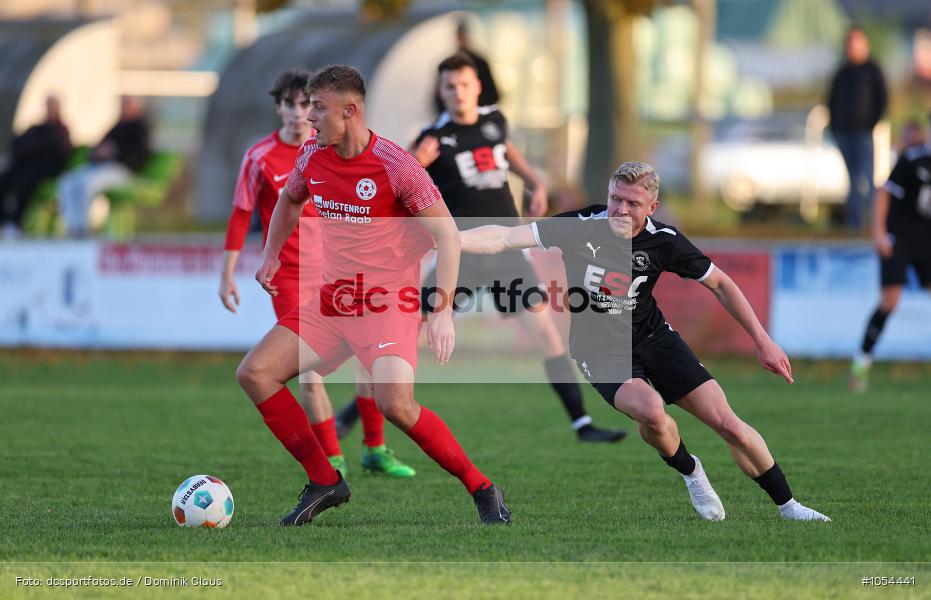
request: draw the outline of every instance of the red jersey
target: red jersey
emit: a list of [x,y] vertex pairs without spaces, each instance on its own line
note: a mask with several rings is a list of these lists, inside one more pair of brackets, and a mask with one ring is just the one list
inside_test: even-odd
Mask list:
[[341,280],[355,281],[362,274],[367,289],[378,286],[391,290],[420,285],[420,258],[434,244],[428,232],[410,217],[442,199],[432,180],[416,159],[394,143],[371,132],[370,142],[361,155],[348,159],[341,158],[331,146],[320,147],[315,136],[303,144],[287,183],[290,194],[299,199],[309,198],[319,218],[323,253],[323,282],[332,284]]
[[[292,170],[301,147],[285,143],[276,131],[260,140],[246,151],[241,166],[235,189],[233,202],[234,206],[228,225],[225,246],[226,250],[241,250],[247,234],[253,211],[258,208],[263,230],[263,242],[267,237],[269,224],[273,210]],[[315,220],[301,218],[301,224],[286,241],[279,255],[282,271],[296,278],[299,263],[307,274],[315,269],[319,273],[321,266],[321,257],[319,247],[319,232]],[[308,205],[303,216],[314,216],[314,209]]]

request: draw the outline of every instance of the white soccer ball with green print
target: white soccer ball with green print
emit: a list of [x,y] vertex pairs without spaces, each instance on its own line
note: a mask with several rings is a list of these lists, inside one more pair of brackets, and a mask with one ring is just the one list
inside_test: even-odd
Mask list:
[[172,501],[172,514],[176,523],[183,527],[194,527],[223,528],[227,526],[231,520],[234,512],[234,501],[230,490],[224,482],[216,477],[208,475],[195,475],[187,479],[177,488]]

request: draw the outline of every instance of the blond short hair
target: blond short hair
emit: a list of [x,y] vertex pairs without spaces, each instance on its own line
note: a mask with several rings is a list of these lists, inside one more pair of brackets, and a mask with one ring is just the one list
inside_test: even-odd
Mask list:
[[638,184],[651,193],[655,199],[657,198],[660,184],[660,178],[651,165],[641,162],[631,162],[622,163],[611,176],[611,182],[620,182],[631,185]]

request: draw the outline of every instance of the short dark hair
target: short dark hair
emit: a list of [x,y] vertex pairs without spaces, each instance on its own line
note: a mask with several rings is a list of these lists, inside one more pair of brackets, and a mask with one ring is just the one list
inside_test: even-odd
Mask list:
[[364,101],[366,92],[364,79],[360,71],[353,67],[344,65],[332,65],[321,68],[310,77],[305,89],[308,97],[321,89],[327,89],[341,93],[349,92],[359,95]]
[[457,52],[440,62],[437,68],[439,74],[448,71],[457,71],[463,68],[472,68],[477,74],[478,70],[476,62],[467,54],[463,52]]
[[462,17],[457,23],[456,30],[457,34],[469,34],[469,23],[468,18]]
[[289,97],[296,91],[305,91],[310,75],[309,71],[298,68],[293,68],[285,71],[280,74],[269,94],[274,98],[276,105],[281,103],[283,99]]

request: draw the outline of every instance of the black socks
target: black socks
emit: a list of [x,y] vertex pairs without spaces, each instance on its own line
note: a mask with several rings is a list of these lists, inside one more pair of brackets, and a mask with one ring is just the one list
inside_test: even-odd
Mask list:
[[684,444],[680,438],[680,443],[674,455],[670,457],[666,457],[660,454],[661,458],[671,467],[675,469],[683,475],[689,475],[693,474],[697,466],[694,458],[688,452]]
[[587,416],[583,404],[581,390],[576,380],[575,371],[567,354],[544,360],[545,371],[551,385],[558,395],[572,422],[575,423]]
[[881,311],[881,308],[877,308],[872,315],[867,326],[862,343],[861,349],[864,354],[871,354],[873,348],[882,332],[888,317],[890,313]]
[[776,505],[780,506],[792,499],[792,493],[785,477],[777,462],[772,467],[757,477],[753,478],[758,484],[771,498]]

